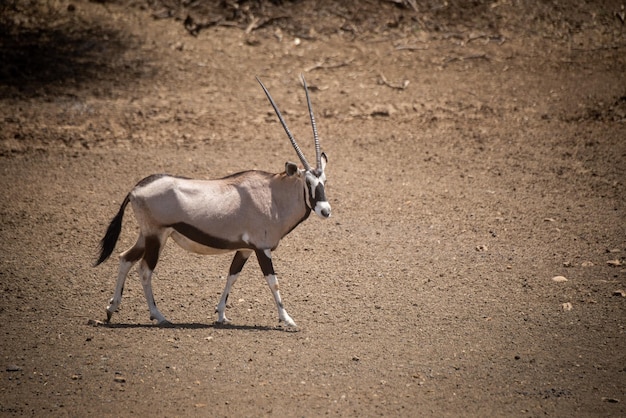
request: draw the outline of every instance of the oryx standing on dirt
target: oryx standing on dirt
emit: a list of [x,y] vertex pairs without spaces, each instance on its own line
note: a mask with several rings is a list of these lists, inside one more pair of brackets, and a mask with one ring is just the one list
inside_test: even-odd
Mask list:
[[325,167],[328,159],[321,149],[306,82],[302,76],[314,136],[316,155],[316,167],[312,168],[304,156],[267,89],[257,77],[305,169],[299,169],[295,163],[287,162],[284,172],[276,174],[259,171],[245,171],[216,180],[197,180],[161,174],[152,175],[140,181],[126,196],[117,214],[112,220],[100,244],[101,250],[96,266],[106,260],[112,253],[121,231],[122,220],[127,203],[131,203],[140,229],[139,237],[133,246],[121,254],[116,289],[107,309],[107,322],[119,307],[126,278],[131,267],[140,259],[139,272],[150,313],[150,319],[162,324],[168,323],[155,304],[151,284],[151,278],[161,252],[169,236],[185,250],[201,254],[215,254],[235,251],[223,293],[216,309],[219,324],[227,322],[225,312],[227,300],[232,287],[249,256],[254,252],[277,305],[279,320],[291,327],[297,326],[283,306],[270,252],[276,249],[281,239],[308,217],[312,209],[321,218],[328,218],[332,211],[325,194]]

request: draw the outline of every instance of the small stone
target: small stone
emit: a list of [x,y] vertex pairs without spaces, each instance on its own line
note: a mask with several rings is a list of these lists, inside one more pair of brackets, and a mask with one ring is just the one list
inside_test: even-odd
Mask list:
[[370,108],[369,115],[372,116],[385,117],[389,117],[393,115],[396,111],[395,107],[393,105],[389,104],[381,104],[383,103],[374,105]]
[[122,376],[118,375],[114,377],[114,382],[121,383],[125,383],[126,381],[126,379]]
[[186,48],[185,47],[184,43],[179,41],[171,45],[171,49],[175,50],[182,51]]
[[620,402],[619,399],[606,397],[604,397],[601,399],[605,402],[612,403],[618,403]]
[[613,296],[615,296],[626,297],[626,291],[620,289],[613,292]]
[[562,276],[555,276],[551,278],[553,281],[559,283],[566,282],[569,280],[566,277]]
[[581,263],[581,266],[584,267],[590,267],[594,266],[594,263],[590,261],[585,261]]
[[606,262],[609,265],[613,267],[618,267],[622,265],[622,262],[618,259],[614,259],[616,260],[610,260]]
[[573,306],[571,302],[566,302],[562,304],[562,307],[563,311],[571,311],[573,308]]
[[6,371],[9,372],[18,372],[23,370],[22,367],[15,365],[9,365],[6,367]]

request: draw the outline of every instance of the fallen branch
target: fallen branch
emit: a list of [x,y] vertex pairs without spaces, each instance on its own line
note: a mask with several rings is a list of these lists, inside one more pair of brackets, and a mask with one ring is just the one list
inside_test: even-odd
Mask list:
[[404,45],[399,45],[394,48],[397,50],[407,50],[411,51],[420,50],[426,50],[430,49],[426,46],[405,45]]
[[319,69],[332,69],[347,66],[355,60],[353,59],[336,63],[329,64],[327,59],[326,59],[322,61],[319,61],[311,66],[304,69],[305,72],[308,72]]
[[487,54],[478,54],[474,55],[471,55],[463,57],[449,57],[444,60],[444,64],[446,64],[457,61],[462,61],[478,59],[483,59],[488,61],[490,60]]
[[395,84],[388,81],[382,72],[380,72],[379,75],[379,84],[383,84],[391,88],[395,89],[402,90],[406,89],[410,82],[409,80],[404,80],[400,83]]
[[183,24],[186,30],[193,36],[197,36],[200,31],[207,28],[214,26],[238,26],[236,22],[227,21],[220,17],[211,20],[207,22],[196,22],[191,15],[187,15],[186,19],[184,20]]
[[277,20],[288,18],[290,17],[282,14],[281,16],[277,16],[266,18],[260,19],[262,18],[252,17],[251,21],[245,29],[245,33],[248,34],[255,30],[259,29],[268,25],[272,23]]

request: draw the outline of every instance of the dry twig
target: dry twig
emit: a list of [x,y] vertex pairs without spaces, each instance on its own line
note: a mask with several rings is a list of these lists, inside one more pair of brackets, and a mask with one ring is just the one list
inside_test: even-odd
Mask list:
[[429,49],[428,46],[405,45],[398,45],[394,48],[397,50],[407,50],[411,51],[420,50],[427,50]]
[[319,69],[331,69],[343,67],[348,65],[354,61],[354,59],[353,58],[346,61],[339,62],[335,63],[328,63],[329,59],[324,59],[323,61],[319,61],[317,62],[311,66],[304,69],[305,72],[308,72]]
[[380,73],[379,74],[379,83],[387,86],[391,88],[396,89],[402,90],[406,89],[410,82],[410,81],[406,79],[401,82],[403,83],[392,83],[388,81],[382,72]]

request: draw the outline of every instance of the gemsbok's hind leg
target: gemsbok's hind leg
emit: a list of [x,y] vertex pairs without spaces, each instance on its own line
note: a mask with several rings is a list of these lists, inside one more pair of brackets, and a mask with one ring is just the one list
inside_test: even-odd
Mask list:
[[107,315],[107,322],[110,322],[113,313],[116,312],[121,302],[125,283],[128,274],[133,265],[140,259],[143,257],[145,249],[145,241],[143,235],[140,234],[136,243],[126,251],[120,254],[119,261],[118,277],[117,278],[116,286],[113,297],[110,299],[109,304],[106,309]]
[[287,327],[294,328],[298,326],[289,315],[285,309],[280,294],[278,280],[274,271],[270,250],[257,250],[256,253],[259,264],[273,295],[278,310],[279,320],[280,321],[284,322]]
[[146,237],[145,242],[145,249],[144,254],[139,266],[139,274],[141,278],[142,285],[150,313],[150,320],[156,320],[159,325],[165,325],[170,322],[161,314],[156,305],[153,294],[151,282],[152,274],[156,266],[162,245],[163,244],[159,238],[155,237]]
[[217,322],[223,324],[231,321],[225,316],[225,311],[228,297],[232,287],[236,281],[242,269],[252,252],[251,250],[240,250],[236,252],[231,264],[225,287],[220,300],[215,310],[218,314],[218,318]]

